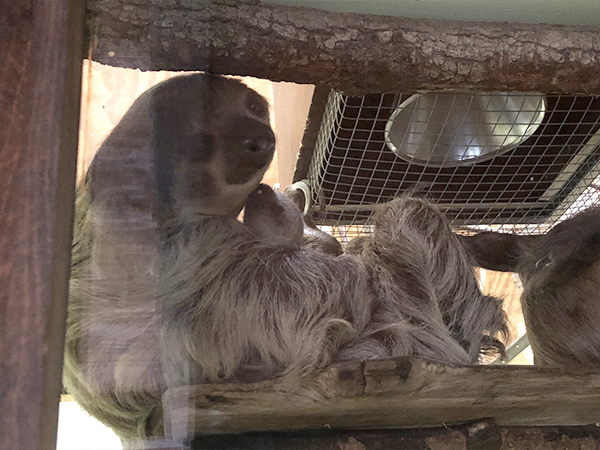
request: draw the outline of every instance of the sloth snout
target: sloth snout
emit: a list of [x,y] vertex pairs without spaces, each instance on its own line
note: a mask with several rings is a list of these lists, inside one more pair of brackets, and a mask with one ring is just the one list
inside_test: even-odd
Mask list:
[[270,157],[273,153],[275,149],[275,137],[273,132],[269,125],[248,117],[242,117],[232,123],[232,136],[238,136],[241,140],[242,148],[248,153],[256,155],[265,155]]
[[275,140],[267,136],[263,137],[253,137],[246,139],[243,143],[244,148],[251,153],[259,153],[270,154],[274,152],[275,146]]
[[267,184],[261,183],[250,196],[251,197],[263,197],[271,192],[272,192],[272,190]]

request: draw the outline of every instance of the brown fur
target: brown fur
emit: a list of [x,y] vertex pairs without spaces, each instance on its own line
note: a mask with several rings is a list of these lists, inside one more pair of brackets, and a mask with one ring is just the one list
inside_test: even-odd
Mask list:
[[486,269],[517,272],[523,280],[524,288],[521,299],[528,335],[534,354],[535,364],[569,367],[580,365],[600,365],[600,207],[594,207],[561,223],[544,235],[523,236],[491,232],[485,232],[469,237],[462,237],[463,241],[475,256],[479,264]]

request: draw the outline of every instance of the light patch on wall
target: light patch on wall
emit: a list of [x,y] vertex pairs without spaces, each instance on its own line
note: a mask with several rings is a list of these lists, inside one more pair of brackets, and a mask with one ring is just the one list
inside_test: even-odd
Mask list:
[[113,431],[83,411],[75,401],[61,401],[59,407],[59,415],[57,441],[57,450],[122,450],[121,440],[117,437]]

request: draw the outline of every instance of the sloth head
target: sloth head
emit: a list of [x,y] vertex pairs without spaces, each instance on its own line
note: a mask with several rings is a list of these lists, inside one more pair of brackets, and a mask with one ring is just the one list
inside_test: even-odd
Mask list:
[[172,78],[157,85],[139,97],[103,145],[90,169],[94,183],[115,189],[121,185],[127,191],[135,184],[144,184],[155,192],[153,210],[162,221],[176,216],[213,215],[237,215],[241,210],[247,197],[259,184],[273,157],[275,146],[275,137],[270,125],[268,103],[263,97],[237,80],[209,74],[195,74]]
[[281,193],[272,190],[268,185],[262,184],[248,197],[244,212],[244,224],[259,240],[283,246],[292,249],[299,249],[303,244],[303,234],[304,224],[302,213],[292,201]]
[[172,79],[162,84],[152,94],[152,107],[154,126],[154,148],[156,153],[158,186],[161,197],[181,214],[189,210],[193,213],[223,215],[239,213],[247,196],[257,187],[273,157],[275,146],[275,138],[269,122],[269,108],[265,99],[238,81],[218,76],[204,75],[194,75]]

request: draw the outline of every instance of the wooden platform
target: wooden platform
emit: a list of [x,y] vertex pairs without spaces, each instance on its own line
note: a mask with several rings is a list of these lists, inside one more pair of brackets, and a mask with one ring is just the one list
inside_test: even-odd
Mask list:
[[234,435],[222,435],[200,436],[189,444],[191,450],[600,450],[600,428],[596,426],[554,427],[500,427],[491,418],[482,421],[456,426],[449,426],[440,428],[387,430],[329,430],[286,432],[269,432]]
[[366,430],[398,428],[426,428],[473,422],[486,418],[492,419],[500,426],[570,426],[600,423],[600,368],[569,372],[561,369],[526,366],[479,366],[453,367],[416,358],[395,358],[337,365],[321,375],[315,383],[320,395],[308,399],[302,392],[288,393],[278,391],[273,382],[250,384],[210,384],[171,389],[163,397],[166,438],[181,442],[195,435],[230,434],[253,432],[318,429]]

